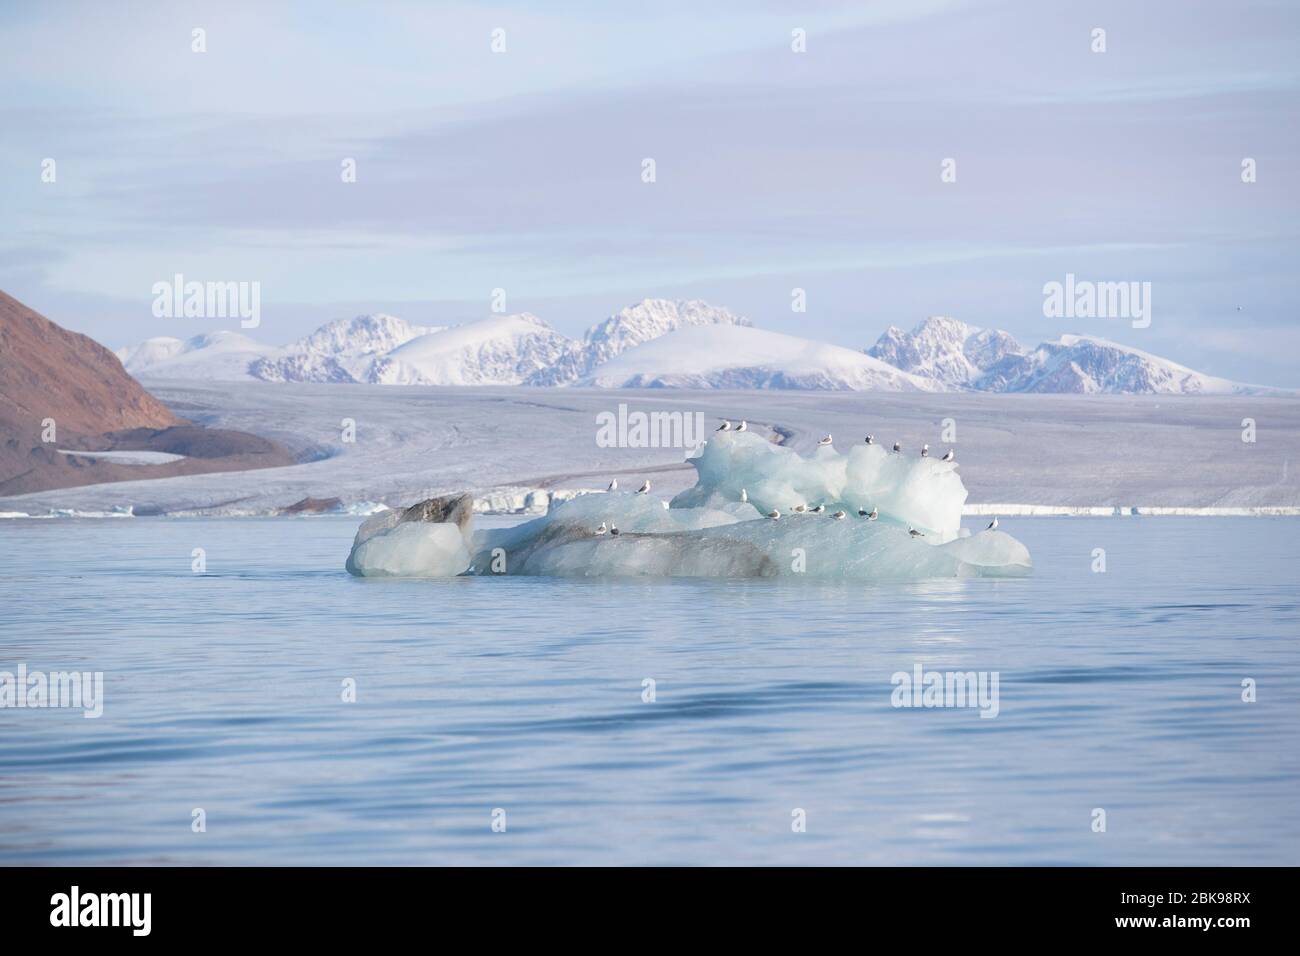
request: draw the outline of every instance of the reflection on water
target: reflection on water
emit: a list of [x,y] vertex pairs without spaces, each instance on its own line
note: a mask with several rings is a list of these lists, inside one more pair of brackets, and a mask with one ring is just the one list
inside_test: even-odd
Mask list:
[[[826,582],[484,579],[367,582],[341,570],[356,522],[330,519],[5,522],[0,529],[0,668],[104,671],[105,716],[87,721],[76,711],[0,709],[0,862],[341,863],[1300,863],[1300,758],[1295,519],[1018,519],[1010,530],[1032,549],[1036,574],[1027,580],[943,580],[888,587]],[[925,669],[1000,673],[999,716],[983,720],[975,709],[894,709],[890,676],[920,663]],[[1091,573],[1091,549],[1107,548],[1108,573]],[[190,572],[192,548],[206,549],[208,574]],[[1258,682],[1258,702],[1241,702],[1245,678]],[[807,812],[807,833],[791,832],[793,809]],[[507,811],[506,833],[491,831],[493,808]],[[1107,832],[1091,832],[1096,807],[1107,809]],[[206,811],[207,832],[191,832],[193,809]],[[356,703],[341,701],[346,679],[355,681]]]

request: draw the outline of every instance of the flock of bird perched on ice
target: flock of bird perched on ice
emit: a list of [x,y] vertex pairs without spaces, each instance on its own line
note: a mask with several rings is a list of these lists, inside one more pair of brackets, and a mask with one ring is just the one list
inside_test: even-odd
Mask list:
[[[819,504],[810,508],[804,503],[793,505],[791,510],[795,513],[823,514],[826,506]],[[608,526],[603,520],[594,533],[600,535],[608,533],[617,536],[620,532],[616,526]],[[878,509],[874,507],[869,512],[864,508],[858,508],[858,516],[871,521],[878,520]],[[939,460],[946,462],[956,461],[954,449],[950,448]],[[723,432],[733,430],[732,422],[724,419],[716,431]],[[781,517],[780,509],[773,509],[764,515],[769,519],[778,521]],[[647,478],[635,494],[647,494],[652,486]],[[835,520],[843,520],[848,516],[844,510],[837,510],[829,516]],[[832,436],[828,434],[819,440],[818,447],[832,445]],[[734,430],[741,432],[748,431],[747,420],[741,420]],[[914,538],[925,537],[923,533],[909,526],[909,535]],[[920,457],[929,458],[929,444],[922,444]],[[618,489],[618,482],[615,478],[610,483],[606,491],[613,492]],[[901,454],[902,444],[896,440],[892,447],[893,453]],[[986,530],[997,530],[998,520],[995,516]],[[875,444],[873,435],[867,434],[864,442],[869,445]],[[742,488],[740,501],[748,502],[747,491]]]

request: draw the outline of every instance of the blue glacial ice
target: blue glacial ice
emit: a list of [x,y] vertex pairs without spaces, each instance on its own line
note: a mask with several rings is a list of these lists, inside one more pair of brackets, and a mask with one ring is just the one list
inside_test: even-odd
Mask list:
[[[1026,547],[1005,532],[982,530],[970,535],[959,524],[967,493],[953,462],[892,453],[878,445],[859,445],[843,455],[828,444],[806,457],[750,433],[720,432],[688,460],[697,471],[697,483],[666,504],[656,497],[626,492],[587,495],[554,505],[546,516],[510,528],[472,531],[467,497],[453,508],[445,498],[413,519],[394,511],[369,520],[359,531],[346,567],[360,576],[438,576],[507,574],[573,576],[791,577],[872,581],[903,581],[942,577],[1024,576],[1033,566]],[[875,509],[880,517],[873,521],[858,514]],[[429,524],[455,511],[449,521]]]

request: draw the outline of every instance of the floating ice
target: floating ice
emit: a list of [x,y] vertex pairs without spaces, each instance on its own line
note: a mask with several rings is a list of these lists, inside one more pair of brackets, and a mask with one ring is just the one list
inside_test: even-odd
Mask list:
[[454,576],[464,572],[469,564],[469,555],[461,534],[454,524],[404,523],[370,538],[355,547],[349,559],[349,570],[358,576],[435,577]]
[[[361,575],[444,576],[463,573],[574,576],[803,577],[873,581],[898,581],[940,577],[1028,575],[1033,564],[1025,546],[998,530],[967,534],[960,529],[961,510],[967,494],[953,463],[891,453],[878,446],[858,445],[845,456],[824,445],[807,458],[750,433],[723,433],[712,438],[690,461],[698,472],[697,485],[675,497],[667,508],[660,499],[624,492],[592,494],[553,504],[547,515],[510,528],[471,532],[469,514],[451,499],[438,499],[369,520],[358,533],[347,569]],[[420,516],[442,517],[455,513],[460,523],[435,524]],[[858,510],[879,512],[878,521],[861,517]],[[765,515],[774,509],[782,515],[773,521]]]
[[396,522],[397,512],[384,512],[363,523],[358,532],[346,565],[348,572],[361,577],[451,577],[462,573],[469,567],[470,557],[466,540],[457,524],[422,521]]
[[908,524],[944,542],[956,538],[967,493],[956,471],[958,463],[891,452],[880,445],[857,444],[844,456],[831,445],[819,446],[810,457],[804,457],[790,449],[776,445],[751,432],[718,432],[690,462],[697,469],[697,485],[673,498],[673,508],[695,507],[715,500],[738,501],[744,488],[750,501],[764,514],[777,509],[785,516],[801,505],[809,509],[824,504],[826,515],[843,509],[856,521],[858,510],[878,508],[881,517]]

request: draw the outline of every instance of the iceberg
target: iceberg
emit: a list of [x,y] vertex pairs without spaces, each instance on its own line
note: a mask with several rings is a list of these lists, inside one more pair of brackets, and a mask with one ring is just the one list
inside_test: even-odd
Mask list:
[[386,509],[369,517],[359,528],[345,566],[350,573],[362,577],[451,577],[463,573],[469,565],[469,544],[471,540],[472,499],[467,494],[426,500],[403,510]]
[[452,577],[465,570],[469,557],[462,535],[453,524],[403,523],[388,531],[369,538],[353,549],[348,568],[361,577]]
[[908,524],[941,543],[958,537],[962,508],[968,495],[957,473],[957,463],[890,452],[878,444],[854,446],[847,455],[837,452],[832,444],[820,445],[809,458],[750,432],[719,432],[688,460],[697,470],[697,484],[672,500],[674,508],[694,508],[715,502],[740,500],[742,490],[762,514],[778,509],[784,518],[800,506],[810,509],[822,504],[826,510],[818,519],[842,509],[856,521],[860,510],[878,509],[882,521]]
[[[473,531],[473,498],[467,494],[433,499],[372,517],[358,531],[346,568],[358,576],[441,577],[463,575],[494,575],[718,577],[793,577],[888,582],[944,577],[1018,577],[1032,572],[1028,548],[1007,533],[987,529],[971,535],[959,525],[967,493],[954,462],[892,453],[877,445],[858,445],[843,455],[828,443],[806,457],[748,432],[719,432],[687,459],[697,472],[696,484],[669,501],[629,492],[596,493],[552,503],[547,515],[508,528]],[[858,513],[875,510],[879,517],[872,521]]]

